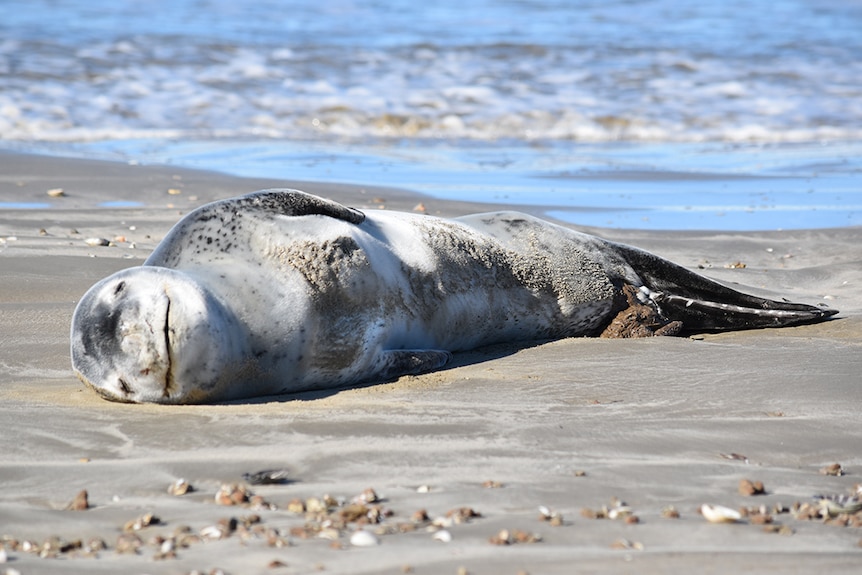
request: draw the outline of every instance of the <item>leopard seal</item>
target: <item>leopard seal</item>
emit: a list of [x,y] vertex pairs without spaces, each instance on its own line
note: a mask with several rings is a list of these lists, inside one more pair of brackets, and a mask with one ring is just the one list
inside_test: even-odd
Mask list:
[[835,314],[835,310],[763,299],[738,292],[644,251],[591,236],[518,212],[497,212],[445,219],[419,214],[377,210],[366,213],[296,190],[266,190],[201,206],[178,221],[142,266],[123,270],[95,284],[77,304],[71,327],[71,366],[80,379],[107,399],[128,402],[201,403],[345,386],[434,370],[445,365],[453,353],[490,344],[600,334],[628,304],[647,308],[658,321],[658,332],[737,329],[816,322]]

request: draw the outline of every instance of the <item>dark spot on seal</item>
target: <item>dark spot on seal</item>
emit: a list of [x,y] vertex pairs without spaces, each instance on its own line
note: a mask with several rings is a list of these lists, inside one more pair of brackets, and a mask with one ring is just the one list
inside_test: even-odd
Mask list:
[[101,357],[113,357],[121,353],[117,331],[120,319],[119,306],[110,306],[103,303],[95,307],[88,323],[88,329],[84,329],[82,335],[82,342],[86,355],[94,358]]

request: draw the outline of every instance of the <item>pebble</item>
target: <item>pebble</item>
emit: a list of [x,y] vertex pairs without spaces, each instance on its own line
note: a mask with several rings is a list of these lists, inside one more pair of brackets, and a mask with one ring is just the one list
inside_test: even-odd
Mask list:
[[50,189],[46,192],[49,197],[57,198],[58,197],[62,197],[66,194],[62,188],[53,188],[55,189]]
[[74,510],[78,511],[85,510],[89,508],[88,496],[88,492],[85,490],[81,490],[67,507],[68,510]]
[[741,495],[746,496],[762,495],[766,493],[764,485],[761,481],[753,481],[746,479],[741,479],[738,487],[738,491]]

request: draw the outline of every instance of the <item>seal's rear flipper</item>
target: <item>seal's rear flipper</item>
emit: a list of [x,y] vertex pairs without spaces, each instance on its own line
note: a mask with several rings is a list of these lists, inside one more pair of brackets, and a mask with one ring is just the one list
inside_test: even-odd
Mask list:
[[376,377],[383,381],[397,378],[403,375],[415,375],[432,371],[441,368],[452,359],[452,354],[444,350],[386,350],[381,352]]
[[650,301],[655,304],[662,315],[670,321],[680,321],[684,332],[707,330],[731,330],[785,326],[818,322],[837,314],[838,310],[802,304],[771,300],[742,293],[699,275],[673,263],[638,249],[619,245],[618,248],[626,261],[640,277],[644,284],[638,296],[644,304]]

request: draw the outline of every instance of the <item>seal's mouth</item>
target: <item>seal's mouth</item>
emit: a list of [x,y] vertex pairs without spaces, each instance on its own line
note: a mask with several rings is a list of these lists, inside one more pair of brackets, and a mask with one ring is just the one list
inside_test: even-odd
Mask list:
[[165,372],[165,378],[163,394],[163,398],[169,398],[172,390],[174,386],[172,370],[171,341],[170,317],[171,305],[171,300],[166,289],[165,294],[167,302],[165,312],[165,317],[163,330],[164,334],[165,350],[165,361],[166,365]]

